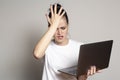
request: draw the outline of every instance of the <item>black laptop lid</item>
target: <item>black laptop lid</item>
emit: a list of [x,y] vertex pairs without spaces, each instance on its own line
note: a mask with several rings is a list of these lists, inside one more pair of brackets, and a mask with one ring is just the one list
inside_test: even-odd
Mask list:
[[78,67],[77,76],[81,75],[86,73],[88,68],[91,66],[94,66],[95,65],[98,70],[101,69],[107,68],[109,65],[109,63],[111,52],[113,41],[114,40],[108,40],[106,41],[98,42],[94,43],[86,44],[80,46],[80,51],[78,63]]

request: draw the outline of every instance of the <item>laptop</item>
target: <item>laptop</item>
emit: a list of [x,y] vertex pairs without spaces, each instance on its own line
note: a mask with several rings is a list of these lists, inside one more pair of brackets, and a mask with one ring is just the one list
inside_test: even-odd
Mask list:
[[99,70],[103,69],[108,68],[110,59],[111,52],[113,43],[113,40],[105,40],[107,41],[103,41],[91,43],[84,44],[80,46],[79,56],[78,60],[78,64],[76,65],[74,65],[70,67],[58,70],[59,71],[63,73],[69,74],[69,75],[77,77],[81,75],[86,74],[87,70],[91,67],[89,66],[96,66],[96,69]]

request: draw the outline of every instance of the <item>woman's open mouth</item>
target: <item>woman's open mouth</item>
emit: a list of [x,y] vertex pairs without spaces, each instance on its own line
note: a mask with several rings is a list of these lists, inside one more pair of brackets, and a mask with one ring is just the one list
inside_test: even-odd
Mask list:
[[63,36],[57,36],[57,38],[61,40],[62,38],[63,40]]

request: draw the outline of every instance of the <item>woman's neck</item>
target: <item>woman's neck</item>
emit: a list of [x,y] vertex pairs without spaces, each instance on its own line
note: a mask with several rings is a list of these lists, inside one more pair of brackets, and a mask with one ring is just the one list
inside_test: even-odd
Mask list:
[[54,39],[55,44],[59,45],[60,46],[64,46],[68,44],[69,43],[69,39],[68,38],[62,42],[56,42]]

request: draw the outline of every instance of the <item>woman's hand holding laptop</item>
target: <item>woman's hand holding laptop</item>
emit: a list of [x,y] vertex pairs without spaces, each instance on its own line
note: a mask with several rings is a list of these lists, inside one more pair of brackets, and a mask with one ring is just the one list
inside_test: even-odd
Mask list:
[[96,73],[102,72],[100,71],[102,70],[98,70],[97,71],[96,66],[92,66],[87,70],[86,74],[82,75],[78,77],[78,80],[87,80],[88,77],[95,74]]

